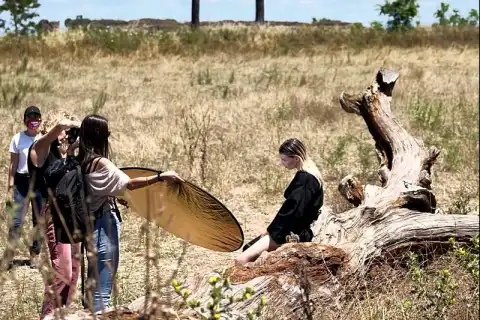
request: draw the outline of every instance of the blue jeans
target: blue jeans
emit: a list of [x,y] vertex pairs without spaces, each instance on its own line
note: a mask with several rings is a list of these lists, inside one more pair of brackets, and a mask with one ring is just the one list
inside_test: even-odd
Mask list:
[[[20,239],[21,229],[23,225],[28,208],[29,201],[27,201],[28,191],[28,180],[20,179],[16,179],[15,184],[13,187],[13,194],[15,205],[15,209],[12,226],[9,228],[8,237],[9,242]],[[37,218],[41,211],[45,202],[45,200],[37,190],[33,199],[31,199],[32,213],[32,222],[34,229],[37,225]],[[35,229],[35,234],[33,238],[32,246],[30,248],[30,253],[39,254],[40,252],[40,231]]]
[[[92,291],[93,311],[98,312],[104,308],[108,308],[114,281],[118,267],[119,261],[119,249],[120,223],[114,210],[103,212],[103,215],[96,220],[93,232],[93,246],[97,251],[97,255],[89,258],[87,276],[90,282],[93,278],[96,284]],[[88,294],[85,301],[89,304],[90,298]]]

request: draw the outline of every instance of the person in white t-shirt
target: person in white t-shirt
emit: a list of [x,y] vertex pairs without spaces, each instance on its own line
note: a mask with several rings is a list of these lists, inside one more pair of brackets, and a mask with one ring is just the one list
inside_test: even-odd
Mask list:
[[[34,106],[29,106],[24,113],[24,123],[27,129],[15,134],[11,141],[9,149],[11,159],[8,174],[8,191],[13,190],[13,198],[15,205],[15,213],[13,218],[13,222],[9,229],[8,236],[9,243],[13,246],[15,241],[19,239],[21,230],[28,209],[28,205],[31,201],[32,211],[32,220],[34,228],[37,226],[37,217],[45,203],[41,195],[37,190],[33,190],[35,196],[29,201],[27,200],[30,178],[27,163],[27,157],[29,149],[33,142],[41,136],[39,129],[41,122],[41,113],[38,107]],[[40,242],[38,238],[39,231],[36,231],[30,251],[30,266],[36,269],[38,262],[38,256],[40,252]],[[1,269],[7,269],[11,268],[15,252],[11,246],[7,246],[3,256]]]

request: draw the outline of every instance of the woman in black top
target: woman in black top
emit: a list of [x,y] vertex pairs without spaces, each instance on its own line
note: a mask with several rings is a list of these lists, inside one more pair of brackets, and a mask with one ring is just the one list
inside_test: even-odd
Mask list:
[[51,177],[46,173],[61,161],[66,164],[70,163],[74,164],[74,152],[78,145],[78,141],[69,144],[69,129],[80,126],[80,122],[75,120],[65,112],[57,112],[48,114],[43,124],[42,132],[43,136],[34,142],[30,148],[28,156],[28,168],[36,187],[41,193],[46,203],[42,211],[45,219],[45,238],[50,256],[50,261],[53,271],[51,275],[45,281],[45,290],[40,319],[44,318],[55,309],[67,306],[73,302],[77,282],[80,270],[80,263],[78,255],[80,248],[80,244],[68,244],[60,243],[56,237],[59,228],[58,215],[53,214],[52,205],[48,190],[52,188],[51,185],[59,181],[53,182]]
[[253,240],[244,247],[243,251],[235,260],[237,264],[242,265],[254,261],[265,251],[273,251],[286,242],[293,240],[300,242],[310,242],[314,236],[310,226],[318,217],[320,209],[323,204],[324,190],[321,175],[318,169],[312,160],[307,156],[306,148],[302,142],[296,138],[292,138],[283,142],[279,149],[279,152],[282,165],[289,170],[296,169],[296,174],[284,193],[285,201],[265,232]]

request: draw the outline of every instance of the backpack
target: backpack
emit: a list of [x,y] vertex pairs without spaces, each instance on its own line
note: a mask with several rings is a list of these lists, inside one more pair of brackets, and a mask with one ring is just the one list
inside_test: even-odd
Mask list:
[[73,166],[57,167],[56,175],[60,176],[63,170],[63,175],[59,180],[54,189],[54,207],[62,226],[61,227],[65,232],[65,236],[58,240],[64,243],[76,243],[83,242],[87,234],[91,234],[97,213],[102,211],[102,205],[96,212],[90,213],[89,208],[89,200],[84,178],[85,173],[89,173],[94,160],[102,157],[95,157],[83,164],[77,163]]
[[43,176],[46,186],[53,191],[55,190],[59,182],[64,175],[68,172],[76,168],[79,163],[74,156],[67,156],[66,159],[51,157],[48,165],[43,172]]

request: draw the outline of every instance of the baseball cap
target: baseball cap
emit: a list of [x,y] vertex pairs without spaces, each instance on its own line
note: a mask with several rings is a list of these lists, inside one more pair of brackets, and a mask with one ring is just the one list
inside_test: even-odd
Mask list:
[[32,114],[36,114],[41,115],[40,109],[38,107],[34,106],[29,106],[29,107],[25,109],[24,116],[24,118]]

